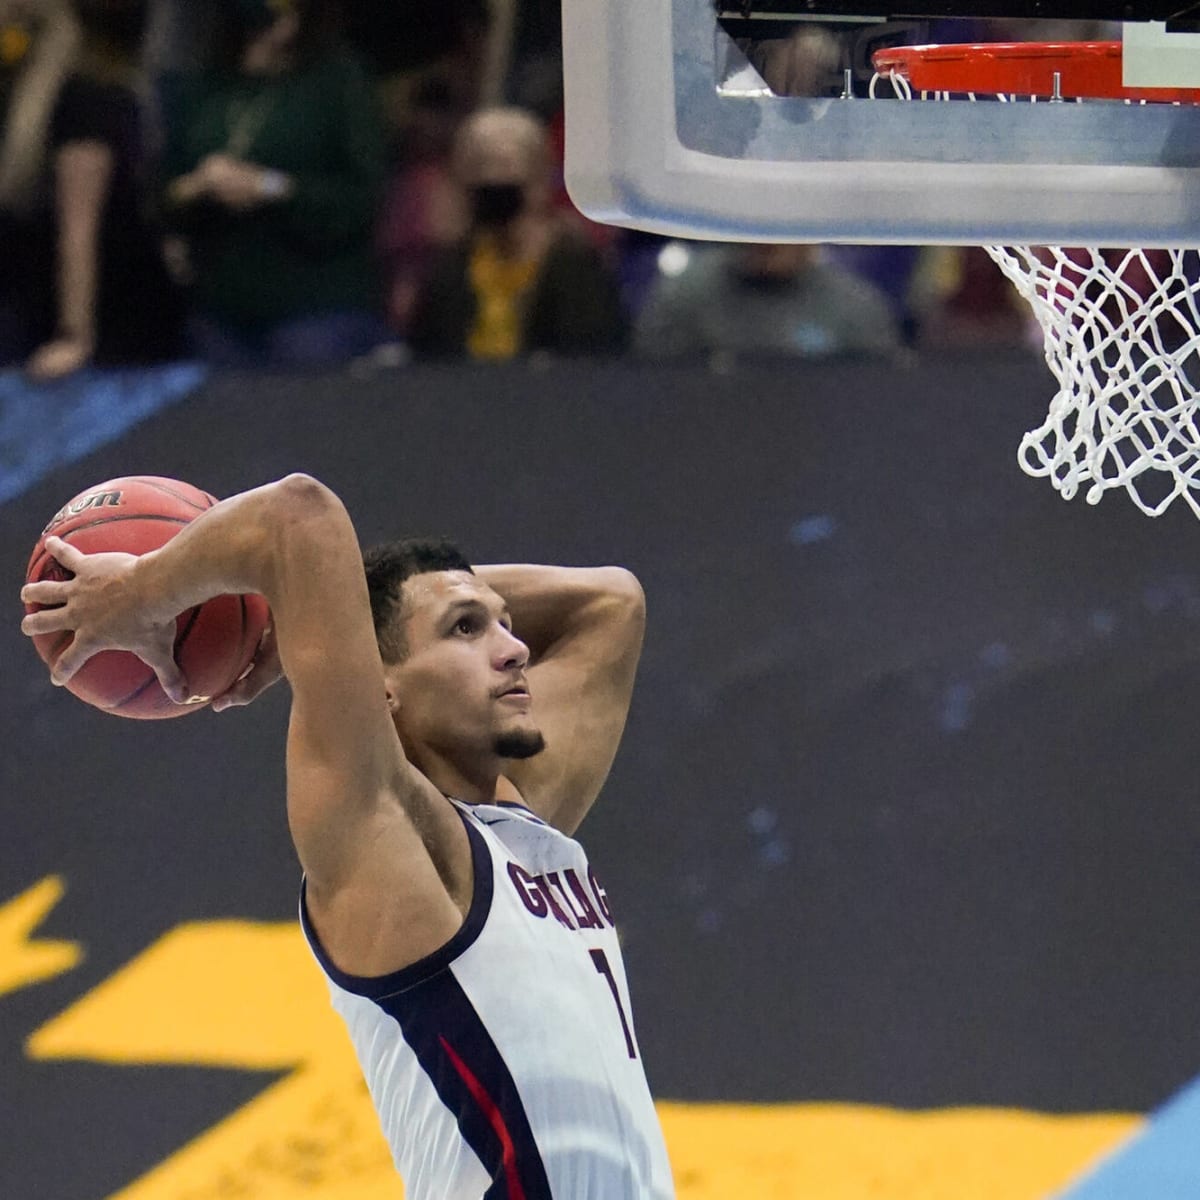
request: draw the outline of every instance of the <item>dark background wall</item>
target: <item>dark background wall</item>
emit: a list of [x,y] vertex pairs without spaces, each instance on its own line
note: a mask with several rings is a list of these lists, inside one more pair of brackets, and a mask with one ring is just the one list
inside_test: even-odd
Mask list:
[[[226,916],[285,921],[294,914],[297,874],[282,815],[283,687],[249,710],[157,724],[117,721],[53,689],[17,627],[16,589],[36,533],[62,502],[88,484],[130,472],[175,475],[221,495],[300,469],[314,473],[342,495],[365,542],[405,532],[450,533],[479,561],[621,562],[638,572],[649,598],[648,640],[628,733],[606,792],[580,834],[618,907],[644,1051],[656,1095],[693,1100],[850,1100],[902,1106],[989,1105],[1061,1111],[1148,1110],[1200,1070],[1200,962],[1196,955],[1199,742],[1194,731],[1200,584],[1196,519],[1182,510],[1148,521],[1123,496],[1067,504],[1015,465],[1019,436],[1041,420],[1052,386],[1034,358],[927,360],[907,371],[845,364],[745,368],[729,374],[620,366],[408,371],[366,379],[225,377],[0,508],[0,561],[13,595],[0,635],[1,899],[55,871],[73,883],[42,933],[88,938],[83,984],[96,983],[170,926]],[[100,1193],[64,1160],[56,1131],[85,1116],[94,1132],[94,1171],[120,1152],[105,1135],[121,1100],[84,1065],[26,1063],[19,1038],[81,989],[79,977],[5,997],[0,1052],[0,1145],[23,1145],[20,1171],[54,1181],[57,1200],[88,1200]],[[161,1109],[216,1115],[259,1084],[225,1077],[165,1084]]]

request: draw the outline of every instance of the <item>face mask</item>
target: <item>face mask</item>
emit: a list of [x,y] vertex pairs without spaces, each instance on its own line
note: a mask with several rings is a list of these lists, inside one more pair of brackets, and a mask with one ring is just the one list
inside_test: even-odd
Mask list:
[[480,225],[489,226],[505,225],[513,220],[522,209],[524,198],[523,190],[519,184],[484,184],[472,189],[472,209],[475,222]]

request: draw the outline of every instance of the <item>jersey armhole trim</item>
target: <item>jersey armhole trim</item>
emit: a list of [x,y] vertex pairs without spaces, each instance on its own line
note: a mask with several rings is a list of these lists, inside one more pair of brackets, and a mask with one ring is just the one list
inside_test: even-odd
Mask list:
[[526,804],[505,800],[493,800],[482,802],[469,802],[447,794],[447,799],[451,800],[461,811],[474,811],[478,809],[491,807],[510,810],[522,814],[535,823],[541,825],[551,825],[548,821],[537,813]]
[[546,820],[527,805],[515,802],[502,800],[493,801],[497,807],[513,809],[521,812],[539,824],[549,824]]
[[409,990],[445,970],[476,941],[484,926],[492,905],[494,876],[491,854],[484,837],[466,816],[460,812],[470,843],[474,876],[473,894],[470,908],[459,930],[442,946],[417,962],[386,975],[369,977],[359,976],[342,971],[332,962],[321,943],[307,911],[306,896],[306,879],[301,881],[299,908],[301,925],[312,952],[331,981],[344,991],[376,1001]]

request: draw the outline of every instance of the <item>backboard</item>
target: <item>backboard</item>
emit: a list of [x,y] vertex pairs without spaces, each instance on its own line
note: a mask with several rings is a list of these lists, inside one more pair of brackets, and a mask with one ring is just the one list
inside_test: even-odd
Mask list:
[[[889,45],[978,40],[1000,24],[1011,41],[1091,37],[1103,21],[1102,35],[1127,40],[1126,68],[1142,72],[1138,82],[1158,87],[1192,83],[1181,72],[1200,78],[1200,3],[1191,0],[1042,0],[839,0],[564,0],[564,60],[566,80],[567,184],[575,203],[594,219],[680,236],[736,240],[913,243],[1043,243],[1124,246],[1200,246],[1200,106],[1112,101],[1048,103],[926,103],[867,98],[872,51]],[[1140,20],[1119,24],[1135,8]]]

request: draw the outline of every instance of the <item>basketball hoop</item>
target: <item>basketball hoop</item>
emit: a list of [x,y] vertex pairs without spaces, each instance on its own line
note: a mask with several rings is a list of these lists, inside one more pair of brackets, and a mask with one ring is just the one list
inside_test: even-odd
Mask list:
[[[1023,437],[1017,459],[1028,474],[1047,478],[1068,501],[1082,486],[1088,503],[1097,504],[1106,491],[1122,487],[1145,514],[1158,517],[1179,496],[1200,516],[1200,251],[1185,248],[1108,250],[1095,247],[989,246],[984,248],[1027,301],[1042,328],[1046,361],[1060,386],[1044,423]],[[1121,42],[1011,43],[898,47],[877,52],[869,95],[877,99],[877,84],[886,79],[899,99],[1058,103],[1087,101],[1200,105],[1200,89],[1126,88],[1121,81]]]
[[873,57],[872,97],[879,78],[888,78],[905,99],[919,92],[922,98],[947,98],[952,95],[991,96],[1001,100],[1117,100],[1131,102],[1200,104],[1200,88],[1130,88],[1122,85],[1122,42],[1027,43],[901,46],[877,51]]

